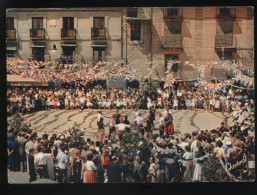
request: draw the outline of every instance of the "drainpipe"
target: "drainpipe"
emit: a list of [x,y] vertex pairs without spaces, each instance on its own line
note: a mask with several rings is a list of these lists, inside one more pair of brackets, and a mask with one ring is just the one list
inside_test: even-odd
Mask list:
[[127,35],[128,37],[127,32],[127,8],[126,11],[126,65],[128,61],[127,56]]
[[[123,60],[123,18],[122,9],[124,8],[121,8],[120,12],[121,10],[121,60]],[[123,67],[123,62],[122,65]]]
[[[153,37],[152,32],[153,18],[152,13],[153,15],[153,9],[151,6],[151,13],[150,11],[151,16],[150,27],[150,38],[151,36],[150,43],[151,52],[150,57],[151,61],[150,65],[150,69],[152,70],[153,56],[153,51],[152,53],[153,50],[152,45]],[[151,80],[150,82],[150,91],[151,89]]]

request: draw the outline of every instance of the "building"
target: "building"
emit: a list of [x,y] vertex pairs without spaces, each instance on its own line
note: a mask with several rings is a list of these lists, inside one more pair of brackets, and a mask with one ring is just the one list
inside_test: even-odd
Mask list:
[[[191,63],[198,64],[204,64],[214,60],[240,60],[247,66],[254,67],[254,17],[253,7],[169,7],[162,8],[158,7],[146,8],[148,7],[113,8],[109,7],[107,8],[46,8],[34,9],[20,8],[7,10],[7,29],[6,33],[7,45],[6,52],[8,56],[15,56],[23,58],[28,58],[33,57],[38,60],[58,59],[62,56],[66,63],[77,62],[85,62],[103,60],[109,61],[124,60],[124,62],[135,61],[139,61],[133,66],[139,66],[144,62],[148,61],[153,73],[152,78],[158,80],[162,79],[169,59],[181,61],[181,63],[173,65],[172,69],[176,77],[186,80],[196,79],[200,73],[191,66],[184,65],[184,62],[190,60]],[[206,77],[214,76],[223,80],[224,74],[220,63],[214,65],[214,68],[206,71]]]

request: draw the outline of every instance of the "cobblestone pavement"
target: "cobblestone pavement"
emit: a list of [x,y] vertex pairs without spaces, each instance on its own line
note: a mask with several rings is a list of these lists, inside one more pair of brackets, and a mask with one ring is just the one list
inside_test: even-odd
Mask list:
[[[24,116],[31,123],[33,130],[38,132],[38,135],[41,135],[46,132],[50,134],[55,133],[59,134],[63,133],[67,133],[68,129],[73,126],[74,122],[75,122],[81,130],[85,132],[85,137],[89,137],[94,140],[97,138],[93,135],[97,130],[96,120],[97,114],[97,110],[56,110],[46,110],[37,112],[30,114]],[[211,129],[217,128],[223,120],[227,124],[232,123],[229,117],[226,113],[218,112],[210,112],[202,110],[171,110],[174,120],[174,126],[175,132],[190,133],[196,130],[200,130]],[[111,119],[110,118],[115,112],[115,110],[103,110],[104,124],[108,124]],[[128,115],[129,122],[133,121],[132,110],[121,109],[119,113],[123,116]],[[148,114],[148,110],[139,110],[141,113],[143,118],[146,118]],[[162,112],[165,110],[157,110],[156,115],[156,122],[159,119],[158,112]],[[158,133],[158,125],[156,123],[154,133]],[[106,136],[108,132],[108,127],[105,128]]]

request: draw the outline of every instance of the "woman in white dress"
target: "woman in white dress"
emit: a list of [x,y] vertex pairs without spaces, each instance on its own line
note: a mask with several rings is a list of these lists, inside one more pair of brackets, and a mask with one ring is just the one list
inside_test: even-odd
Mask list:
[[148,95],[147,100],[147,108],[149,109],[152,105],[151,99]]
[[90,109],[94,106],[93,105],[91,101],[90,97],[88,97],[87,100],[87,104],[86,104],[88,108],[89,109]]
[[194,110],[195,110],[196,104],[196,98],[197,97],[193,96],[191,104],[191,108]]
[[65,108],[68,109],[69,109],[69,99],[66,95],[65,102]]
[[173,102],[173,109],[178,110],[178,100],[177,96],[175,96]]
[[197,159],[195,165],[193,177],[194,182],[195,181],[202,181],[202,165],[204,161],[203,157],[205,154],[205,153],[202,146],[199,146],[198,148],[198,152],[196,153],[196,157]]
[[158,96],[157,101],[157,106],[160,110],[162,107],[162,103],[161,96]]
[[157,167],[155,163],[154,163],[155,161],[153,157],[150,157],[149,162],[150,162],[150,166],[148,170],[148,176],[149,180],[148,181],[152,183],[155,183],[156,179]]
[[215,111],[220,112],[220,108],[221,102],[219,98],[216,98],[215,107]]

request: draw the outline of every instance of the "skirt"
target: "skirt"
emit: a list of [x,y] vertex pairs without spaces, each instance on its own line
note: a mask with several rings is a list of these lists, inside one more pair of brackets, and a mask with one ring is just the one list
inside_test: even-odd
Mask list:
[[165,127],[165,130],[166,134],[171,135],[175,134],[174,133],[174,126],[172,122],[168,127]]
[[87,170],[84,174],[83,183],[97,183],[95,172],[94,170]]
[[101,141],[99,142],[104,143],[104,141],[105,133],[103,129],[99,129],[101,130],[98,130],[98,141]]
[[202,181],[202,175],[201,177],[202,168],[200,164],[198,163],[196,163],[193,176],[193,180],[198,181]]

